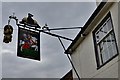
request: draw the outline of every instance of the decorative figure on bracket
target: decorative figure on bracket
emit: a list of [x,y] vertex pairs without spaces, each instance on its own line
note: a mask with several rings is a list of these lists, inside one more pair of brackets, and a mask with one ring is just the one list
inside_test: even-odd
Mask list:
[[38,25],[37,21],[32,18],[34,16],[32,14],[28,13],[28,17],[24,17],[22,20],[22,21],[19,22],[19,23],[33,27],[35,27],[35,29],[38,28],[42,28]]
[[3,42],[8,43],[12,41],[12,39],[13,27],[10,25],[6,25],[4,28],[4,37]]
[[41,28],[45,31],[50,31],[48,26],[47,23]]

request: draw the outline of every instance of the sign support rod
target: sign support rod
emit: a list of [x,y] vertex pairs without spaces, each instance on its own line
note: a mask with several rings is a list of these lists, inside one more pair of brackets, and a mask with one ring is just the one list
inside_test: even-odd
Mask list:
[[48,31],[57,30],[63,30],[74,29],[78,29],[83,27],[70,27],[68,28],[58,28],[48,29]]
[[48,32],[42,31],[42,32],[55,37],[59,37],[70,41],[74,41],[72,39],[65,37],[55,34]]
[[[74,70],[79,80],[80,80],[79,74],[78,73],[69,55],[70,54],[66,54]],[[65,50],[66,50],[64,45],[61,39],[60,38],[59,36],[58,38],[65,52]]]

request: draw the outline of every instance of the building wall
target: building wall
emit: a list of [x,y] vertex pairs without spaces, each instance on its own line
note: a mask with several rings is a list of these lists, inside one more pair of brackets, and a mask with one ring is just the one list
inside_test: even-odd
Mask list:
[[[118,16],[118,21],[119,22],[118,25],[118,47],[120,53],[120,16]],[[118,15],[120,14],[120,3],[119,1],[118,10]],[[119,77],[119,80],[120,80],[120,68],[118,69],[119,73],[118,71],[119,76],[118,74]],[[119,56],[119,60],[118,67],[120,67],[120,55]]]
[[[118,56],[113,59],[108,63],[99,69],[97,71],[97,67],[95,53],[94,48],[93,37],[92,32],[97,25],[93,28],[93,29],[80,44],[77,48],[71,55],[71,57],[76,69],[78,72],[81,78],[118,78]],[[110,10],[111,14],[114,28],[117,41],[118,44],[118,3],[114,3],[111,7],[112,8],[109,8],[107,12],[109,12]],[[77,78],[77,77],[74,71],[73,72],[73,78]],[[100,18],[105,18],[102,16],[106,16],[104,15],[108,13],[102,13],[103,14]],[[97,21],[98,25],[102,19],[100,19],[100,20],[98,23]]]

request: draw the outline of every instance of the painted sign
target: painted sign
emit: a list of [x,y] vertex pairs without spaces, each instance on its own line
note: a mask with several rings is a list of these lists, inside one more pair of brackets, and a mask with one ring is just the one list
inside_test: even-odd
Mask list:
[[17,56],[20,57],[32,59],[41,61],[40,60],[40,33],[39,32],[33,31],[27,29],[21,28],[19,26],[18,35],[18,45]]

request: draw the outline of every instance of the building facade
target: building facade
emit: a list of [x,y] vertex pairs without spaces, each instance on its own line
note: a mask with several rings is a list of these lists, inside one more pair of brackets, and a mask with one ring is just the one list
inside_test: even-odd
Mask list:
[[[119,14],[120,10],[120,2],[101,2],[88,20],[82,29],[68,48],[65,52],[66,54],[70,54],[71,56],[72,61],[78,74],[79,74],[80,78],[118,78],[119,76],[119,68],[118,63],[120,63],[119,54],[120,46],[119,42],[120,42],[120,22],[120,18]],[[77,78],[77,77],[75,72],[73,68],[73,78]]]

